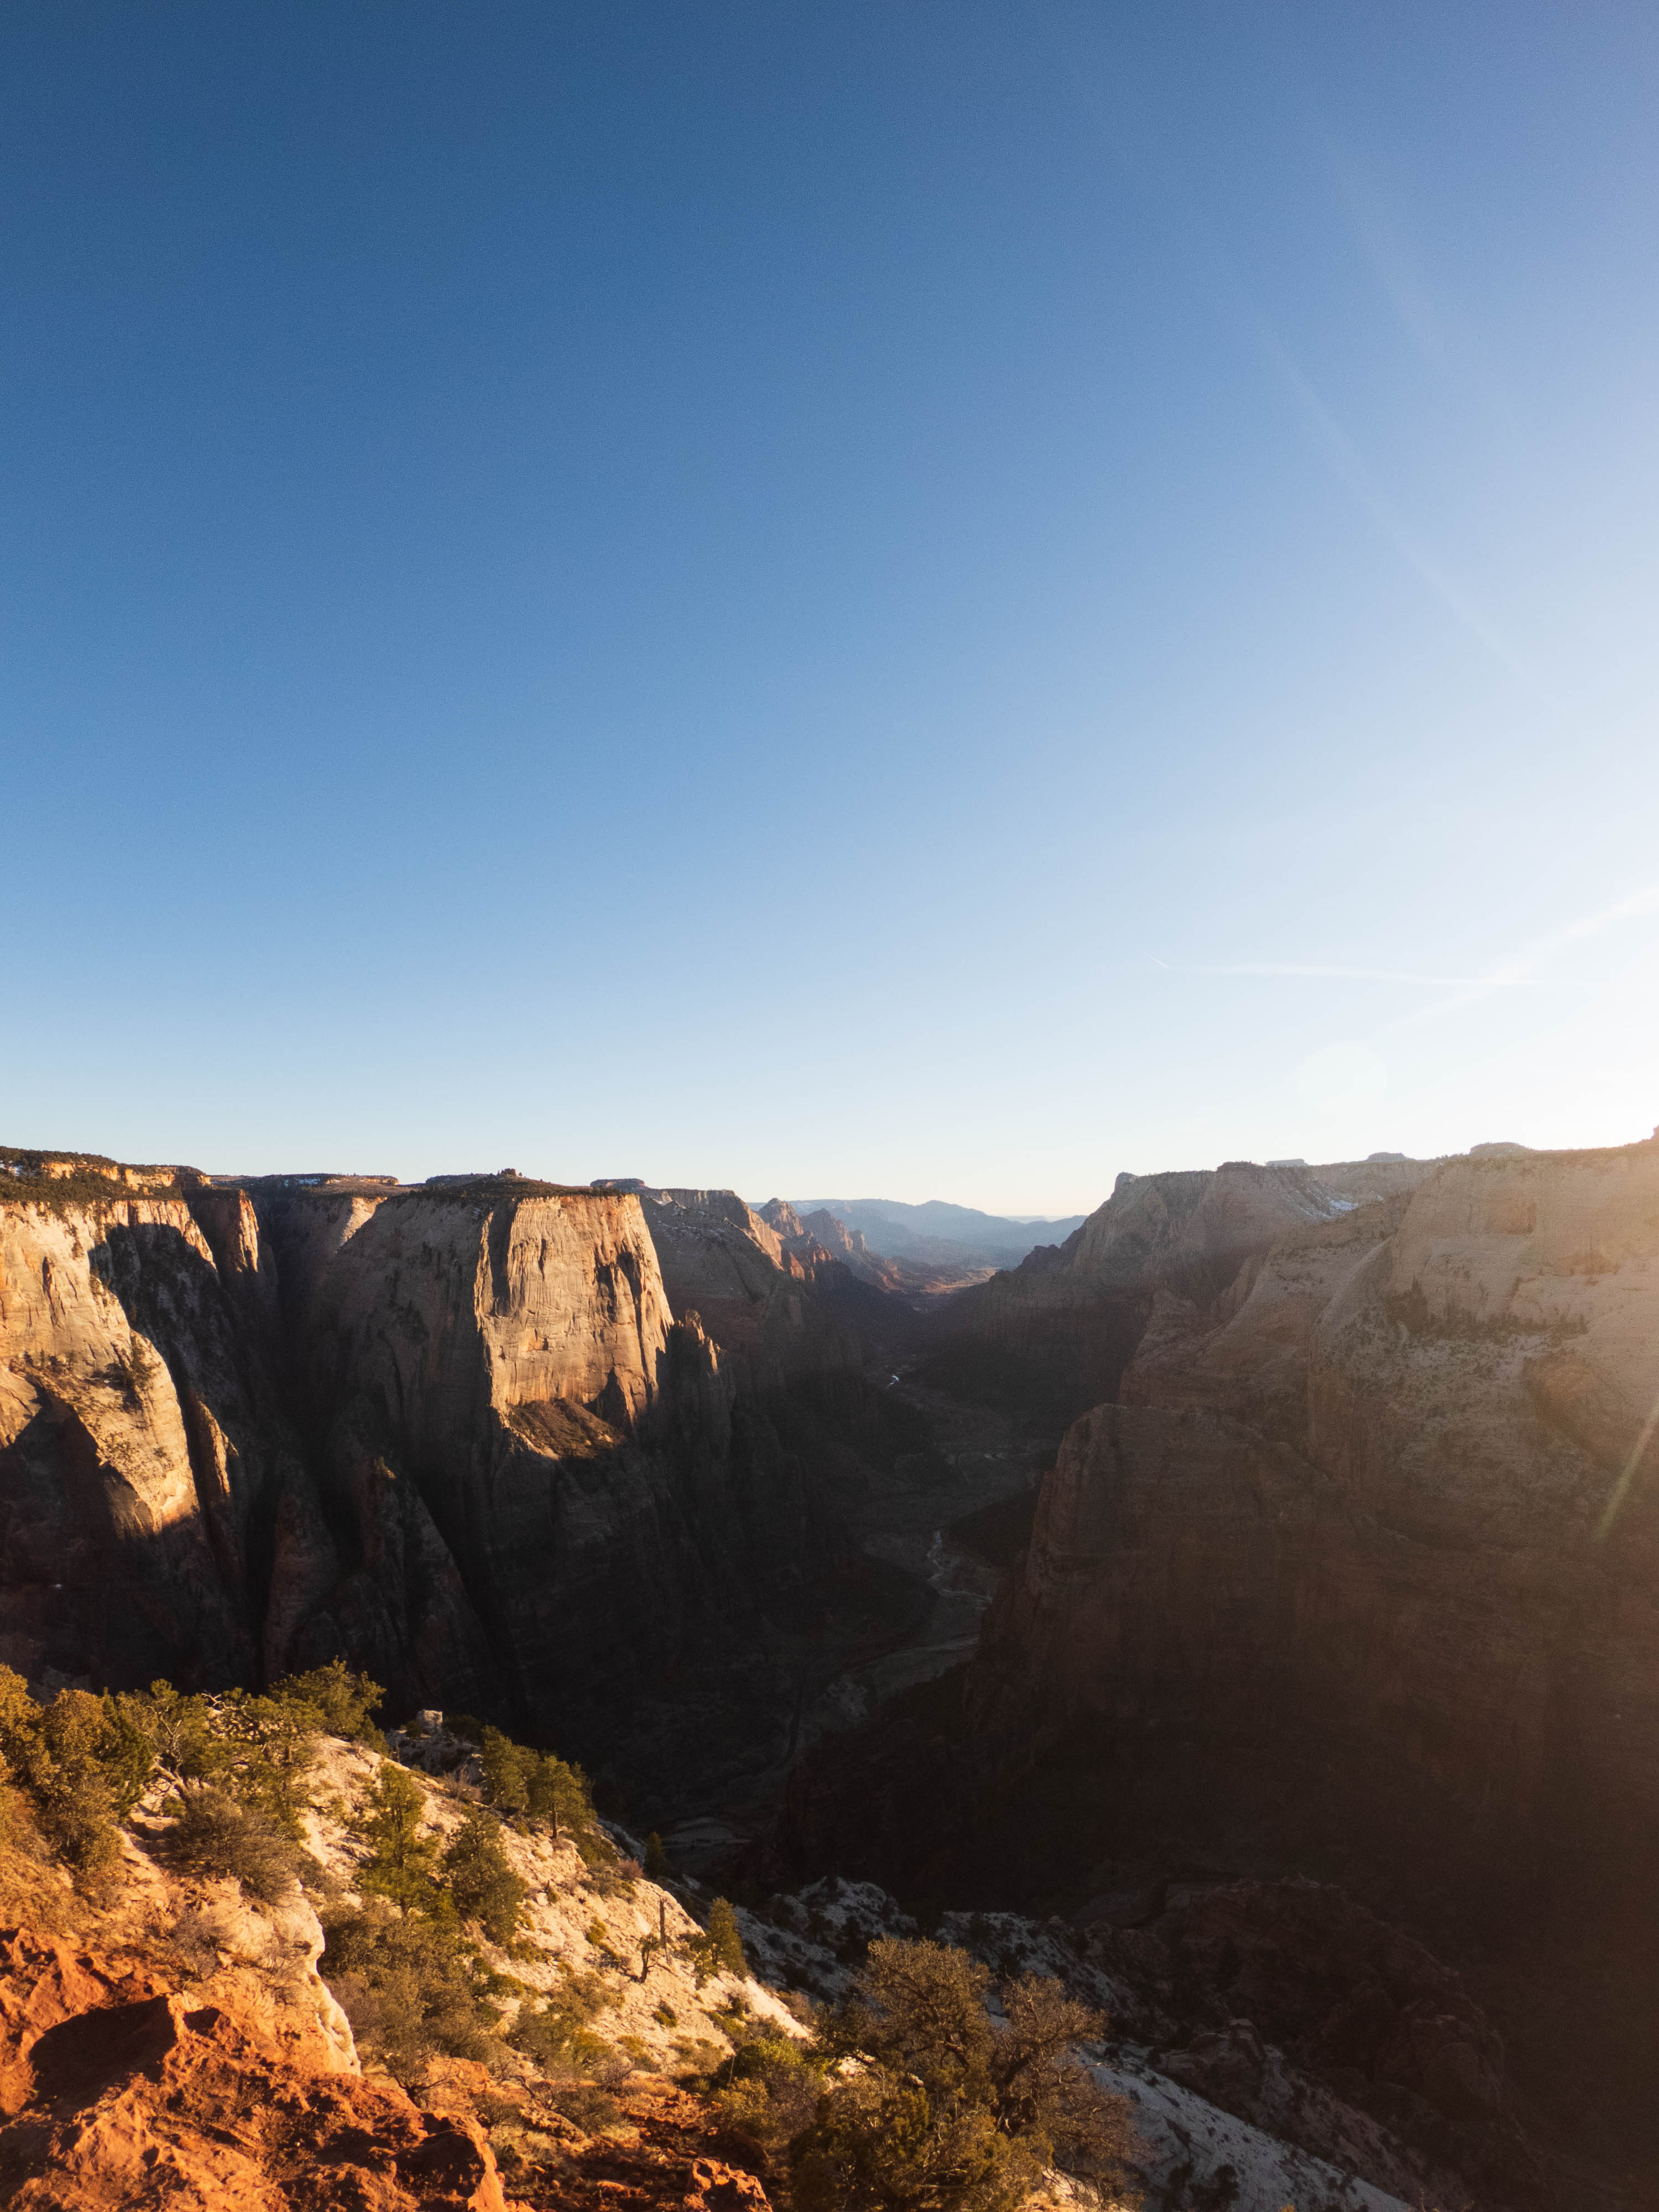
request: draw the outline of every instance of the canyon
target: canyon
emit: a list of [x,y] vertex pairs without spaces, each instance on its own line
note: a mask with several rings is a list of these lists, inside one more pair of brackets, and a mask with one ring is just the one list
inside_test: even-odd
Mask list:
[[[374,1176],[228,1178],[45,1152],[0,1155],[0,1659],[45,1687],[254,1682],[343,1655],[390,1686],[390,1709],[465,1707],[583,1758],[635,1820],[661,1826],[683,1863],[775,1900],[850,1881],[874,1912],[997,1925],[1003,1947],[1066,1941],[1067,1972],[1104,1977],[1147,2103],[1185,2098],[1395,2197],[1457,2185],[1480,2207],[1654,2203],[1659,1821],[1659,1519],[1653,1415],[1659,1380],[1659,1142],[1606,1150],[1259,1164],[1130,1176],[1061,1240],[965,1284],[932,1257],[885,1254],[832,1212],[705,1190],[559,1187],[504,1173],[405,1187]],[[1205,2173],[1192,2162],[1168,2205],[1200,2204]]]

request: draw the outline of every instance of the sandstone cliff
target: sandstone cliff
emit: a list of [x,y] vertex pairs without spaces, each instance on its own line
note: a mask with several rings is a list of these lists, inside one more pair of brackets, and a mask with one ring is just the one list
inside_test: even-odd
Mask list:
[[1123,1370],[1144,1333],[1155,1297],[1162,1291],[1206,1304],[1235,1279],[1241,1266],[1292,1230],[1338,1218],[1360,1201],[1323,1170],[1237,1162],[1212,1170],[1119,1176],[1110,1198],[1060,1246],[1037,1247],[1018,1267],[951,1299],[938,1318],[928,1370],[946,1388],[1018,1401],[1063,1425],[1087,1406],[1114,1395]]
[[0,1654],[32,1674],[138,1680],[168,1668],[203,1680],[247,1671],[254,1660],[272,1522],[283,1492],[300,1474],[299,1440],[284,1414],[272,1375],[272,1290],[254,1212],[246,1198],[147,1171],[149,1195],[134,1196],[112,1175],[43,1170],[0,1184],[0,1516],[3,1516]]
[[642,1205],[673,1312],[682,1316],[694,1313],[726,1357],[742,1362],[744,1383],[757,1389],[778,1388],[793,1377],[857,1367],[859,1346],[836,1316],[823,1293],[842,1287],[834,1256],[793,1220],[787,1235],[730,1191],[665,1189],[641,1194]]
[[981,1667],[985,1705],[1215,1729],[1311,1728],[1373,1832],[1445,1869],[1501,1865],[1510,1881],[1571,1863],[1635,1899],[1659,1876],[1659,1497],[1650,1419],[1659,1335],[1659,1145],[1600,1152],[1496,1156],[1447,1162],[1410,1196],[1291,1232],[1205,1304],[1161,1290],[1121,1395],[1075,1425],[1045,1486],[1028,1560],[998,1603]]
[[[0,1203],[0,1652],[33,1679],[225,1685],[344,1653],[391,1686],[394,1700],[560,1716],[579,1747],[696,1638],[701,1650],[728,1643],[762,1598],[823,1571],[836,1548],[812,1451],[780,1443],[775,1422],[733,1418],[734,1376],[692,1313],[677,1322],[639,1199],[492,1176],[404,1189],[385,1178],[302,1177],[219,1185],[198,1173],[8,1154]],[[742,1234],[673,1243],[683,1302],[695,1286],[725,1325],[730,1308],[760,1315],[748,1365],[846,1362],[845,1338],[792,1303],[802,1291],[750,1216]]]
[[[1043,1485],[1029,1551],[992,1607],[954,1719],[942,1705],[914,1728],[944,1729],[948,1755],[906,1740],[873,1747],[868,1796],[890,1837],[912,1823],[908,1878],[930,1850],[962,1881],[1002,1871],[1021,1886],[1085,1881],[1089,1852],[1152,1868],[1198,1855],[1223,1868],[1333,1873],[1394,1908],[1449,1924],[1506,1991],[1506,2026],[1524,2044],[1547,2008],[1571,2009],[1577,2038],[1568,2070],[1534,2050],[1528,2090],[1544,2104],[1594,2106],[1643,2160],[1657,2154],[1632,2054],[1654,2034],[1652,1899],[1659,1872],[1659,1467],[1652,1417],[1659,1376],[1659,1143],[1582,1153],[1495,1152],[1445,1161],[1397,1194],[1346,1206],[1320,1202],[1327,1171],[1261,1170],[1126,1185],[1079,1239],[1065,1275],[1132,1285],[1127,1297],[1092,1309],[1094,1327],[1139,1328],[1115,1397],[1074,1422]],[[829,1781],[805,1777],[797,1800],[801,1830],[823,1847]]]
[[979,1261],[921,1261],[872,1252],[863,1232],[848,1226],[826,1206],[800,1215],[787,1201],[774,1198],[759,1209],[761,1218],[776,1232],[786,1252],[799,1258],[817,1279],[823,1280],[831,1263],[838,1261],[855,1283],[889,1295],[897,1293],[908,1298],[933,1295],[981,1279],[989,1270]]
[[[523,1891],[510,1950],[471,1922],[459,1939],[471,1962],[471,2035],[484,2061],[453,2056],[455,2019],[433,2020],[431,2047],[416,2054],[383,2048],[384,2001],[333,1956],[338,1930],[368,1905],[396,1922],[365,1879],[374,1850],[364,1824],[386,1763],[362,1744],[321,1737],[301,1785],[301,1882],[274,1903],[228,1875],[182,1867],[170,1844],[177,1805],[172,1779],[146,1791],[119,1837],[118,1856],[78,1890],[10,1816],[0,1848],[0,2199],[33,2212],[141,2206],[208,2212],[234,2203],[264,2212],[372,2205],[380,2212],[505,2212],[611,2203],[623,2182],[630,2204],[687,2212],[768,2212],[764,2190],[718,2157],[719,2117],[705,2099],[670,2087],[658,2069],[698,2072],[730,2053],[726,2027],[739,2017],[775,2035],[799,2036],[799,2023],[773,1990],[742,1973],[708,1971],[694,1950],[702,1930],[677,1898],[618,1865],[599,1875],[547,1823],[489,1823],[489,1831]],[[416,1834],[435,1850],[477,1818],[477,1763],[466,1745],[440,1732],[420,1745],[428,1772],[409,1774]],[[571,2057],[543,2064],[514,2026],[520,2016],[575,1992],[593,2025],[582,2046],[582,2086]],[[458,1939],[426,1923],[434,1949]],[[337,1989],[363,2029],[360,2045]]]

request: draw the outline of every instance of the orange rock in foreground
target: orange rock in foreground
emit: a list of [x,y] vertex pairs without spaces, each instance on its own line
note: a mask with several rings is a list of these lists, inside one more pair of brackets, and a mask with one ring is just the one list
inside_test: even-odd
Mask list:
[[127,2211],[338,2212],[507,2212],[495,2160],[475,2121],[421,2110],[397,2085],[337,2071],[312,2070],[283,2056],[270,2039],[226,2011],[167,1990],[153,1974],[19,1929],[0,1935],[0,2200],[22,2212],[74,2212],[118,2206]]

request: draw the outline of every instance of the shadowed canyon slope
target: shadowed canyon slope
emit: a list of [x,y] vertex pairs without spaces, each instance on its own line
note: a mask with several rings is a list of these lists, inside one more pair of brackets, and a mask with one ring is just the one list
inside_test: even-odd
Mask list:
[[[3,1656],[35,1679],[226,1683],[348,1652],[392,1686],[394,1700],[561,1716],[565,1741],[588,1746],[643,1686],[754,1631],[762,1602],[786,1606],[843,1552],[833,1495],[850,1462],[824,1441],[863,1390],[842,1333],[770,1232],[727,1194],[654,1195],[592,1194],[502,1176],[404,1188],[375,1178],[278,1178],[226,1187],[188,1170],[133,1170],[87,1159],[10,1154],[0,1194],[0,1510],[5,1516]],[[660,1241],[683,1318],[676,1320],[653,1237]]]
[[[1653,1900],[1659,1875],[1659,1485],[1650,1419],[1659,1381],[1659,1142],[1601,1152],[1465,1156],[1415,1171],[1415,1188],[1352,1204],[1332,1171],[1249,1168],[1125,1182],[1064,1255],[958,1299],[964,1341],[1004,1344],[1030,1388],[1076,1389],[1085,1355],[1114,1391],[1073,1425],[1042,1486],[1028,1549],[1000,1589],[970,1666],[882,1716],[861,1742],[823,1746],[795,1782],[791,1832],[805,1861],[850,1864],[902,1887],[1064,1905],[1186,1868],[1331,1878],[1466,1945],[1506,1989],[1510,2031],[1537,2040],[1531,2089],[1559,2109],[1591,2105],[1659,2163],[1644,2083],[1655,2032]],[[1059,1353],[1045,1370],[1030,1358],[1039,1312],[1059,1316]],[[852,1766],[863,1784],[856,1822],[843,1809]]]
[[[1309,2148],[1364,2136],[1358,2112],[1465,2178],[1492,2209],[1553,2201],[1515,2131],[1521,2106],[1599,2174],[1659,2172],[1648,2056],[1659,2040],[1659,1146],[1127,1176],[1066,1241],[941,1303],[837,1222],[712,1190],[571,1190],[503,1174],[409,1188],[368,1177],[229,1180],[40,1155],[0,1155],[0,1656],[41,1684],[248,1681],[343,1654],[392,1685],[393,1709],[428,1703],[512,1716],[632,1784],[658,1815],[711,1808],[755,1835],[800,1745],[776,1839],[750,1850],[751,1875],[873,1876],[916,1908],[1064,1914],[1147,2047],[1185,2039],[1158,2075]],[[967,1506],[960,1541],[1009,1567],[964,1667],[974,1620],[928,1668],[881,1675],[942,1597],[962,1601],[946,1530]],[[1287,2052],[1347,2118],[1273,2118]],[[1407,1955],[1382,1923],[1401,1923],[1463,1975],[1460,1995]]]
[[1060,1424],[1112,1395],[1146,1328],[1153,1297],[1162,1290],[1206,1304],[1236,1279],[1241,1265],[1293,1229],[1330,1219],[1385,1194],[1410,1188],[1431,1171],[1428,1163],[1361,1163],[1316,1168],[1235,1162],[1217,1170],[1119,1176],[1111,1198],[1059,1245],[1039,1246],[1013,1267],[952,1302],[939,1319],[929,1372],[945,1388],[1022,1404]]

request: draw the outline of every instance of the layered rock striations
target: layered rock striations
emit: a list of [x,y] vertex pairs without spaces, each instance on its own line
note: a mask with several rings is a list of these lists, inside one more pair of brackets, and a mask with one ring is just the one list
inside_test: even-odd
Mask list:
[[1598,1152],[1492,1156],[1446,1162],[1411,1194],[1292,1230],[1206,1300],[1161,1287],[1118,1395],[1075,1424],[1044,1486],[1029,1556],[994,1613],[975,1693],[986,1715],[1021,1708],[1131,1723],[1277,1734],[1290,1725],[1314,1729],[1350,1791],[1425,1852],[1519,1869],[1567,1856],[1639,1891],[1659,1870],[1659,1462],[1649,1429],[1659,1366],[1659,1145]]
[[1236,1162],[1215,1170],[1120,1176],[1109,1200],[1058,1246],[1039,1246],[1015,1267],[952,1299],[938,1319],[929,1370],[943,1385],[972,1395],[1000,1396],[1021,1403],[1062,1425],[1088,1406],[1114,1396],[1160,1291],[1207,1304],[1237,1278],[1240,1267],[1292,1231],[1338,1218],[1362,1201],[1358,1193],[1378,1171],[1362,1168],[1350,1179],[1344,1170]]
[[172,1667],[222,1677],[248,1669],[254,1656],[276,1504],[300,1468],[298,1444],[272,1376],[272,1295],[255,1216],[244,1194],[164,1182],[149,1170],[148,1195],[103,1173],[11,1175],[0,1188],[0,1565],[5,1602],[0,1619],[0,1656],[36,1674],[143,1679]]
[[[1177,1867],[1339,1879],[1390,1911],[1448,1930],[1490,1979],[1507,2034],[1525,2049],[1527,2093],[1566,2139],[1622,2142],[1626,2172],[1659,2156],[1642,2052],[1657,2033],[1652,1905],[1659,1868],[1659,1142],[1600,1152],[1489,1153],[1444,1161],[1403,1191],[1328,1210],[1281,1170],[1127,1186],[1090,1225],[1096,1267],[1135,1283],[1139,1328],[1112,1396],[1073,1424],[1042,1489],[1030,1549],[1001,1589],[965,1677],[800,1777],[791,1808],[795,1850],[908,1883],[1053,1899]],[[862,1765],[861,1843],[838,1809],[855,1753]],[[1231,1182],[1243,1205],[1224,1237],[1203,1228]]]
[[642,1193],[641,1200],[671,1303],[678,1316],[694,1314],[728,1359],[742,1362],[744,1381],[755,1388],[776,1388],[798,1376],[854,1368],[861,1357],[857,1344],[836,1316],[835,1294],[848,1288],[847,1269],[792,1216],[783,1229],[730,1191],[666,1188]]
[[[639,1198],[488,1176],[404,1190],[381,1178],[278,1178],[226,1186],[191,1170],[127,1170],[110,1164],[9,1154],[0,1192],[0,1655],[33,1678],[223,1684],[345,1653],[391,1686],[396,1701],[563,1714],[568,1740],[664,1670],[698,1626],[740,1623],[766,1594],[822,1569],[835,1541],[803,1455],[771,1450],[766,1425],[733,1423],[733,1375],[691,1310],[678,1321]],[[775,1334],[805,1340],[777,1288],[791,1278],[750,1243],[765,1280],[753,1299]],[[675,1247],[685,1295],[693,1270],[745,1264],[708,1237]]]

